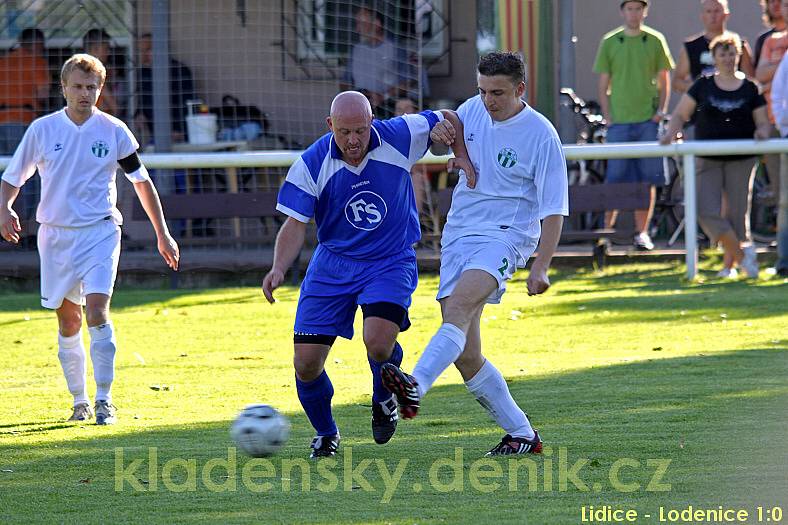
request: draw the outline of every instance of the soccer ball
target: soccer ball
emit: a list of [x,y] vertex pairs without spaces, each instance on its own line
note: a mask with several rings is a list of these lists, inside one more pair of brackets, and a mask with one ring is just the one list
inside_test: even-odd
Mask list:
[[274,408],[269,405],[261,404],[247,406],[237,417],[231,428],[231,436],[240,450],[253,457],[264,457],[272,455],[282,447],[289,437],[290,425],[286,417],[282,415]]

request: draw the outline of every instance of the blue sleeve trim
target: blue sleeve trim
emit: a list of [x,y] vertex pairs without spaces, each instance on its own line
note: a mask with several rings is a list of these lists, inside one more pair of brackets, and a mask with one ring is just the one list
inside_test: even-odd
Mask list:
[[316,201],[315,197],[305,192],[289,181],[285,181],[279,192],[277,201],[278,203],[277,209],[281,211],[280,206],[281,206],[293,211],[302,217],[295,217],[301,219],[305,218],[308,219],[314,216]]
[[328,152],[331,141],[332,134],[328,133],[312,144],[301,156],[302,159],[308,170],[313,181],[317,183],[321,168]]
[[411,141],[411,133],[406,121],[401,116],[396,118],[380,121],[374,121],[373,125],[380,135],[382,140],[395,148],[400,153],[407,158],[409,156]]

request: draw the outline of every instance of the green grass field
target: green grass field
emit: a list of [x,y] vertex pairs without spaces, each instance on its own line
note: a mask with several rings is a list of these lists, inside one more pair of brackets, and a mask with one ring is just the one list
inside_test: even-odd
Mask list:
[[[788,288],[784,281],[724,282],[712,279],[691,284],[683,281],[681,264],[663,263],[612,267],[601,275],[577,269],[553,274],[554,286],[544,297],[528,298],[523,273],[511,284],[502,306],[486,308],[482,324],[485,353],[505,375],[515,398],[526,409],[546,443],[545,455],[517,459],[480,460],[502,434],[467,392],[456,370],[447,371],[427,397],[417,420],[402,422],[388,446],[374,445],[369,427],[371,379],[360,339],[337,342],[327,366],[335,387],[334,408],[344,441],[336,460],[306,461],[312,431],[296,398],[291,360],[291,329],[297,289],[279,289],[279,303],[269,306],[256,288],[195,290],[117,290],[112,314],[120,342],[114,395],[121,421],[114,427],[66,424],[71,404],[57,360],[54,314],[39,308],[36,294],[0,294],[0,523],[486,523],[581,524],[583,505],[637,511],[637,523],[672,523],[670,509],[746,509],[749,524],[776,518],[775,505],[788,515]],[[271,403],[289,416],[293,428],[286,448],[269,460],[253,460],[233,451],[228,425],[243,406],[256,402]],[[439,323],[435,277],[424,276],[414,299],[412,329],[401,336],[408,371]]]

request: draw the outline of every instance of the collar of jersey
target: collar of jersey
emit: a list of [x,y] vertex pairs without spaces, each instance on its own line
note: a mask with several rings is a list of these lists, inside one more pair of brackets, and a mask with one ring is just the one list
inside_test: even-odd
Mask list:
[[496,127],[505,126],[517,122],[530,112],[531,108],[525,101],[523,101],[524,107],[518,113],[507,119],[503,121],[496,121],[491,118],[488,113],[488,117],[492,123],[493,126]]
[[[367,155],[373,150],[381,145],[382,140],[378,132],[374,126],[374,121],[370,135],[370,141],[368,150]],[[333,134],[332,135],[330,145],[330,152],[331,158],[335,159],[342,160],[342,154],[335,142]]]
[[83,130],[94,121],[98,110],[94,107],[92,110],[91,116],[81,125],[78,125],[70,119],[66,112],[65,106],[61,111],[63,119],[69,124],[78,130]]

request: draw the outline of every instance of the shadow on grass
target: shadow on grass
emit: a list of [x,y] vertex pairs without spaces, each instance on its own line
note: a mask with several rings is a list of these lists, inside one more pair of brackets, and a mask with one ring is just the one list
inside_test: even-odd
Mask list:
[[[261,302],[265,301],[262,292],[249,293],[247,289],[243,294],[233,294],[229,297],[206,297],[213,289],[150,289],[140,290],[116,289],[113,295],[111,305],[113,309],[138,307],[160,303],[176,302],[172,307],[180,306],[177,302],[183,300],[183,306],[191,306]],[[37,294],[27,293],[0,295],[0,312],[16,312],[28,310],[48,312],[40,306],[40,298]],[[12,320],[1,324],[11,324],[22,321]],[[283,288],[282,293],[288,293],[289,288]],[[228,289],[218,289],[224,292]]]
[[[774,288],[761,290],[757,294],[744,290],[734,290],[726,291],[724,297],[719,295],[697,294],[663,295],[642,294],[632,297],[604,297],[580,300],[552,306],[551,315],[570,315],[582,311],[587,314],[605,314],[594,318],[594,323],[615,324],[628,322],[639,323],[648,323],[658,321],[687,321],[701,315],[714,316],[706,320],[719,320],[719,315],[724,315],[729,320],[747,320],[786,316],[784,304],[786,291]],[[610,312],[615,312],[614,316],[607,316]]]
[[[243,474],[249,458],[232,456],[227,420],[101,436],[102,428],[84,427],[85,438],[57,440],[58,429],[41,427],[52,432],[52,440],[39,445],[0,444],[0,469],[14,471],[0,475],[3,497],[14,503],[0,517],[22,522],[79,519],[83,522],[164,522],[409,523],[418,522],[478,523],[480,514],[500,523],[578,523],[581,505],[608,504],[655,511],[658,504],[708,506],[783,503],[788,486],[788,455],[784,437],[788,431],[788,354],[786,350],[753,349],[712,355],[658,360],[592,368],[563,374],[508,380],[513,395],[529,413],[548,447],[544,455],[525,458],[535,467],[536,485],[529,486],[531,471],[505,459],[495,460],[502,472],[473,485],[475,463],[502,435],[462,385],[436,386],[425,399],[420,417],[401,423],[393,441],[385,446],[374,445],[369,434],[369,408],[358,403],[337,406],[334,413],[344,437],[336,462],[323,462],[323,470],[305,460],[312,431],[302,414],[291,414],[292,437],[283,450],[269,461],[272,472],[251,482]],[[570,467],[580,465],[575,477],[561,487],[561,455]],[[85,512],[84,501],[112,501],[95,515]],[[189,461],[195,462],[194,490],[190,489]],[[660,464],[666,468],[656,486],[652,486]],[[391,476],[401,466],[403,471],[395,486]],[[167,475],[171,485],[164,483],[165,464],[171,465]],[[394,503],[382,502],[388,492]],[[253,491],[269,481],[265,491]],[[217,468],[206,469],[212,459]],[[487,462],[488,473],[496,469]]]
[[[601,272],[585,269],[573,272],[561,270],[556,273],[555,282],[566,282],[561,289],[561,295],[568,295],[588,293],[589,286],[603,290],[607,289],[611,290],[634,289],[641,291],[656,292],[674,290],[681,290],[687,293],[700,293],[721,291],[728,292],[737,290],[744,291],[763,290],[767,280],[754,281],[745,279],[731,280],[718,278],[715,271],[701,269],[698,274],[699,281],[691,283],[684,279],[684,266],[661,264],[640,266],[636,269],[614,269]],[[520,280],[525,281],[525,276],[519,276],[514,282]]]

